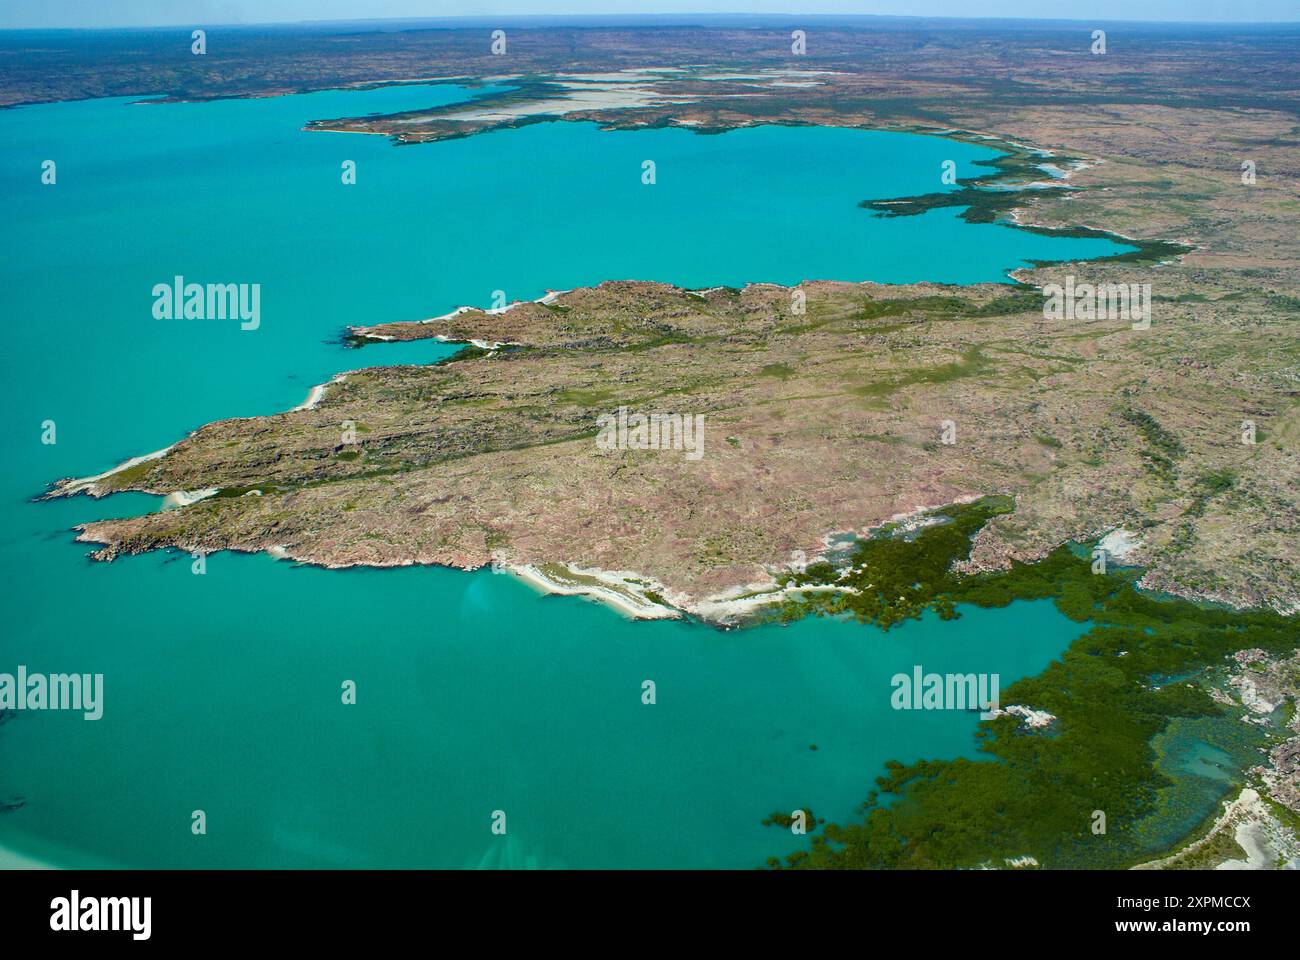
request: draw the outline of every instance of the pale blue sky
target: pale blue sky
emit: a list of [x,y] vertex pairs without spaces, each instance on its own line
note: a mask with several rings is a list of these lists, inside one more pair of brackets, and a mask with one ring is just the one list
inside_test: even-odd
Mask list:
[[487,0],[277,0],[0,0],[0,27],[82,27],[254,23],[375,18],[414,17],[665,13],[874,14],[878,15],[1046,18],[1079,20],[1242,21],[1300,21],[1300,0],[870,0],[864,3],[847,0]]

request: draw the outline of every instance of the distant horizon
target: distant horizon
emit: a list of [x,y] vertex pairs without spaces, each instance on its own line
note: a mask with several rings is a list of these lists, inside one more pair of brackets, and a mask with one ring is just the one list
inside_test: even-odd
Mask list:
[[[334,24],[390,24],[511,22],[591,24],[670,20],[687,26],[690,18],[718,20],[749,17],[782,20],[997,21],[1036,23],[1118,23],[1178,26],[1271,26],[1300,25],[1291,0],[1189,0],[1100,0],[1092,5],[1097,12],[1083,15],[1069,0],[985,0],[980,12],[939,12],[955,5],[951,0],[920,0],[923,10],[899,0],[909,11],[834,9],[840,0],[806,11],[777,9],[765,0],[743,0],[732,9],[645,9],[618,11],[573,8],[560,13],[527,10],[534,0],[517,0],[496,10],[483,10],[483,4],[467,4],[478,8],[431,15],[425,5],[402,0],[380,0],[369,7],[386,9],[377,15],[349,16],[340,8],[353,6],[345,0],[184,0],[122,0],[116,3],[96,3],[83,0],[51,0],[38,9],[0,11],[0,31],[23,30],[159,29],[188,26],[229,27],[322,27]],[[588,0],[569,0],[573,7],[588,7]],[[673,0],[660,0],[663,6],[682,7]],[[1223,11],[1241,14],[1224,18]],[[1159,15],[1167,9],[1175,16]],[[1194,10],[1206,15],[1188,16]]]

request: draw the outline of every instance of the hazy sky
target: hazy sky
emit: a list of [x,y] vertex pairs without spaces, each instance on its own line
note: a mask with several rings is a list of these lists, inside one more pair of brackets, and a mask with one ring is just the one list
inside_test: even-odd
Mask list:
[[706,12],[868,14],[927,16],[1051,18],[1082,20],[1125,19],[1201,21],[1300,21],[1300,0],[870,0],[861,3],[848,0],[494,0],[247,0],[0,0],[0,27],[81,27],[247,23],[402,17],[481,16],[529,14],[676,13]]

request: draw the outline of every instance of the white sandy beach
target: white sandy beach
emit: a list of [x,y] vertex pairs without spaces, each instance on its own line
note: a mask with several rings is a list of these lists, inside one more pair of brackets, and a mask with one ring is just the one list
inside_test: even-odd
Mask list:
[[324,395],[326,384],[320,384],[312,387],[307,397],[303,403],[291,409],[291,412],[296,412],[315,409],[318,404]]
[[161,458],[174,448],[175,443],[166,447],[151,453],[129,459],[101,474],[85,478],[74,478],[63,481],[59,484],[57,492],[63,495],[69,495],[84,491],[93,496],[100,496],[98,483],[116,474],[143,463]]
[[181,508],[214,496],[219,492],[219,488],[214,487],[195,491],[175,491],[165,496],[162,505],[162,510],[167,510]]
[[[516,576],[545,593],[552,594],[585,596],[608,604],[627,616],[637,619],[664,619],[681,617],[680,611],[647,598],[643,593],[647,590],[662,590],[664,585],[651,581],[646,581],[635,574],[559,565],[583,579],[570,581],[556,575],[545,573],[537,566],[530,564],[497,563],[493,565],[493,570],[503,570]],[[646,585],[629,582],[629,578],[642,581]]]

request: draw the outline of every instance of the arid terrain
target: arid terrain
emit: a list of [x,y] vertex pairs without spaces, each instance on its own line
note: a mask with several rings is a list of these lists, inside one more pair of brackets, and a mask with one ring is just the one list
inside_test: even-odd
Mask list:
[[[994,850],[1006,865],[1294,866],[1297,804],[1294,626],[1300,601],[1300,73],[1296,29],[1107,25],[1107,52],[1093,53],[1088,25],[897,21],[773,21],[746,29],[732,24],[510,27],[505,52],[492,54],[488,28],[284,32],[212,29],[206,56],[190,56],[187,31],[176,31],[176,56],[160,65],[142,54],[131,31],[94,50],[0,48],[9,78],[0,106],[98,95],[206,99],[401,82],[453,81],[483,90],[473,102],[386,116],[313,118],[307,135],[383,135],[402,151],[531,123],[593,122],[608,130],[677,125],[710,137],[755,124],[815,124],[924,133],[996,146],[1005,156],[951,191],[863,202],[862,217],[907,216],[952,206],[966,219],[1054,233],[1123,239],[1134,251],[1098,261],[1035,265],[1004,285],[880,285],[812,275],[798,285],[692,290],[627,279],[487,311],[472,305],[442,317],[353,327],[354,364],[285,414],[211,422],[169,448],[98,476],[54,482],[46,496],[144,491],[169,495],[168,510],[78,527],[98,561],[156,549],[262,551],[322,566],[437,564],[469,569],[495,563],[560,592],[593,594],[638,617],[690,615],[728,626],[799,595],[790,571],[805,571],[804,589],[841,590],[839,569],[807,574],[808,562],[901,516],[996,495],[1001,507],[929,584],[907,582],[880,600],[960,580],[989,607],[1009,602],[1013,584],[1093,627],[1045,671],[1014,686],[1017,706],[1056,725],[1029,735],[1006,713],[980,726],[1000,764],[921,760],[876,782],[905,798],[844,829],[831,824],[791,866],[973,866]],[[1140,828],[1169,814],[1158,795],[1174,782],[1154,742],[1178,724],[1212,717],[1234,730],[1270,727],[1267,753],[1234,769],[1228,805],[1177,847],[1148,843]],[[1054,285],[1150,285],[1150,320],[1049,317],[1048,290]],[[701,417],[703,449],[606,449],[601,426],[620,412]],[[1074,807],[1105,783],[1118,841],[1106,856],[1088,851]],[[384,366],[384,341],[430,338],[469,345],[436,366]],[[1147,588],[1092,574],[1060,546],[1100,544]],[[791,30],[806,30],[806,53],[792,52]]]
[[[516,565],[555,562],[637,573],[657,581],[664,596],[684,608],[764,579],[764,569],[819,550],[827,533],[870,528],[897,514],[996,491],[1016,496],[1017,512],[981,535],[974,557],[982,567],[1041,556],[1063,541],[1095,539],[1120,526],[1139,533],[1149,582],[1161,589],[1283,606],[1296,602],[1295,453],[1283,440],[1296,425],[1286,379],[1295,346],[1281,320],[1236,328],[1240,311],[1268,306],[1260,293],[1211,305],[1160,301],[1150,331],[1111,321],[1045,322],[1038,298],[998,286],[897,288],[822,282],[807,284],[807,314],[791,315],[791,290],[767,286],[693,293],[651,284],[611,283],[494,315],[474,312],[398,332],[521,344],[437,367],[382,367],[353,372],[327,387],[315,409],[209,425],[159,458],[102,479],[96,489],[217,490],[222,494],[176,511],[86,526],[84,539],[106,544],[100,558],[166,545],[205,550],[278,548],[291,557],[327,565],[435,563],[474,568],[495,559]],[[679,451],[598,450],[596,417],[619,409],[704,415],[704,456],[695,462]],[[1273,346],[1245,364],[1233,344],[1244,335]],[[1240,421],[1253,416],[1266,439],[1250,447],[1240,441]],[[1172,330],[1194,332],[1197,351],[1168,342]],[[955,424],[955,443],[940,441],[945,420]],[[1176,442],[1167,466],[1149,458]]]
[[[788,288],[687,292],[649,284],[613,283],[496,313],[466,312],[440,321],[359,330],[359,339],[437,336],[513,346],[438,366],[358,370],[328,387],[315,409],[209,425],[160,458],[103,479],[95,489],[221,490],[215,498],[157,516],[87,525],[82,537],[105,545],[97,557],[158,547],[270,549],[319,564],[570,564],[583,569],[633,571],[680,608],[747,591],[799,551],[813,556],[829,533],[866,530],[897,514],[995,491],[1014,495],[1018,508],[980,534],[972,562],[987,569],[1124,528],[1138,544],[1127,559],[1147,568],[1145,584],[1171,593],[1293,610],[1300,602],[1297,555],[1300,413],[1300,230],[1296,60],[1264,38],[1113,34],[1106,55],[1090,55],[1086,32],[999,33],[890,28],[809,33],[807,56],[789,56],[787,37],[759,31],[652,30],[619,47],[601,31],[577,31],[566,55],[553,49],[564,31],[513,34],[508,55],[458,59],[447,32],[410,38],[441,50],[443,70],[403,71],[390,51],[371,80],[476,75],[507,80],[512,92],[424,114],[330,120],[315,125],[427,141],[525,122],[594,120],[611,127],[680,123],[715,132],[756,123],[821,123],[999,138],[1009,161],[957,193],[874,207],[880,216],[966,200],[966,216],[1135,238],[1138,255],[1021,271],[1022,287],[857,286],[809,277],[805,315]],[[597,450],[596,417],[622,408],[705,415],[707,455],[695,463],[674,452]],[[1080,283],[1151,283],[1151,329],[1115,320],[1044,320],[1040,287],[1071,275]],[[332,60],[340,77],[368,60],[359,54]],[[1068,182],[1037,171],[1038,162],[1069,168]],[[206,61],[205,91],[224,89],[210,72],[222,59]],[[279,90],[264,64],[256,89]],[[942,422],[954,424],[956,443],[941,443]],[[1210,75],[1199,67],[1206,58],[1226,66]],[[1243,183],[1243,162],[1254,164],[1255,182]]]

